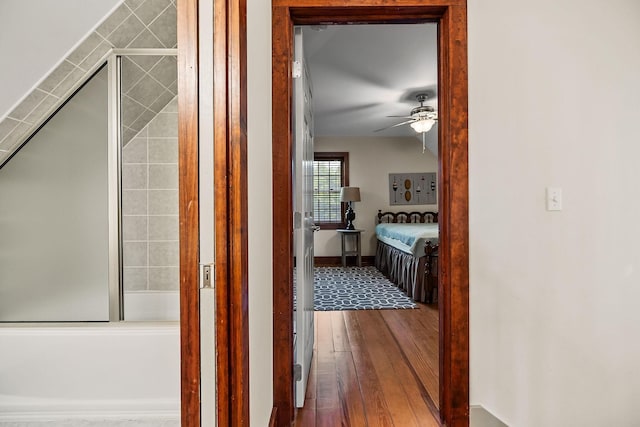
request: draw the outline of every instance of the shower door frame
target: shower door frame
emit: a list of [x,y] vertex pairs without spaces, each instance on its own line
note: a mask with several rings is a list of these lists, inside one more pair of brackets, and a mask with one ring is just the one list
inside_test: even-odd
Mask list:
[[122,217],[122,154],[121,83],[121,57],[126,56],[178,56],[178,49],[166,48],[125,48],[121,49],[112,49],[106,57],[108,77],[108,154],[108,183],[109,213],[109,322],[125,321],[124,314],[123,248]]

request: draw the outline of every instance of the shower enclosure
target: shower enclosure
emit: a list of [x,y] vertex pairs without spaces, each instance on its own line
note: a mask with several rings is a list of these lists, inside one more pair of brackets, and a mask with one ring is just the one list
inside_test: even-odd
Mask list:
[[128,49],[117,51],[46,121],[0,169],[0,322],[48,322],[142,320],[178,320],[179,300],[177,91],[176,51],[172,49]]

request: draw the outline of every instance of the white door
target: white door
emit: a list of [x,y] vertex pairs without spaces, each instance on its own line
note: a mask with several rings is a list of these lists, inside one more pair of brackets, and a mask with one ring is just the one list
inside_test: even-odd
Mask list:
[[313,119],[311,107],[312,92],[308,74],[303,58],[302,29],[296,26],[295,31],[294,97],[295,101],[294,117],[295,125],[294,145],[295,159],[293,167],[294,187],[294,239],[296,263],[296,299],[294,319],[295,346],[294,353],[294,363],[298,365],[295,386],[297,407],[303,407],[313,351],[314,337],[314,238],[313,234],[315,227],[313,216]]

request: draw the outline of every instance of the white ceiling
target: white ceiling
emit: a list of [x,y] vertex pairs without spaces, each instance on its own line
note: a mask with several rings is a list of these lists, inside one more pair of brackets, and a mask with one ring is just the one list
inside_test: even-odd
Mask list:
[[[401,118],[387,118],[388,115],[407,116],[411,109],[419,105],[415,98],[416,93],[427,92],[430,99],[425,103],[437,109],[437,24],[396,24],[391,25],[340,25],[321,27],[303,27],[304,49],[312,80],[315,129],[315,136],[365,136],[369,137],[418,136],[409,125],[401,126],[379,132],[373,131],[405,121]],[[438,131],[435,126],[426,136],[434,142]]]
[[2,118],[50,72],[74,47],[86,35],[115,7],[123,0],[67,0],[45,1],[0,0],[0,50],[3,54],[2,68],[0,66],[0,118]]

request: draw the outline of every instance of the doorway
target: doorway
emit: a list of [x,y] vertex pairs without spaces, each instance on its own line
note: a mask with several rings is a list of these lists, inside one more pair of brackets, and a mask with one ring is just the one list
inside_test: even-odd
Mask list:
[[[427,95],[426,109],[437,110],[437,23],[296,26],[296,35],[301,34],[303,48],[296,37],[296,52],[304,50],[304,57],[295,59],[308,71],[312,88],[314,150],[313,219],[319,230],[314,235],[314,253],[317,257],[315,302],[317,328],[315,360],[311,365],[317,375],[306,389],[309,400],[295,418],[316,410],[320,421],[337,406],[346,415],[354,401],[362,401],[363,412],[376,412],[366,389],[374,388],[375,377],[384,379],[385,399],[392,414],[407,413],[400,401],[412,401],[420,414],[438,405],[438,312],[433,300],[433,281],[416,280],[414,276],[425,253],[423,240],[399,253],[378,245],[377,224],[392,217],[386,215],[379,219],[376,213],[405,211],[436,212],[437,125],[427,133],[417,133],[407,116],[418,106],[417,94]],[[376,339],[363,341],[372,345],[348,345],[365,332],[354,327],[365,310],[374,310],[385,329],[404,333],[382,344]],[[327,399],[330,389],[336,397],[341,393],[334,386],[343,380],[344,371],[334,371],[345,362],[350,367],[353,359],[362,361],[352,367],[359,380],[368,375],[367,386],[353,386],[363,392],[350,395],[348,399]],[[406,360],[408,364],[410,376],[379,374],[364,369],[370,356],[373,366],[384,366],[383,358],[377,359],[376,343],[392,361]],[[404,227],[426,235],[435,243],[438,238],[437,223]],[[301,389],[305,388],[306,366],[296,361],[302,368],[302,377],[295,382],[297,407],[302,406]],[[353,199],[352,232],[348,229],[345,199]],[[408,390],[406,400],[394,399],[398,389]],[[300,279],[295,279],[296,301],[300,300]],[[321,338],[334,333],[339,344]],[[391,191],[390,176],[401,184]],[[396,424],[411,425],[407,420],[394,417]],[[398,342],[405,343],[395,352],[387,352]],[[413,192],[407,193],[405,179],[410,179]],[[395,387],[390,384],[400,377],[404,380]],[[399,178],[399,171],[416,174]],[[295,331],[305,330],[298,319]],[[297,108],[293,123],[301,122]],[[296,189],[302,182],[296,178],[293,182]],[[326,321],[328,314],[335,314],[330,322]],[[408,387],[409,381],[422,389]],[[400,321],[406,328],[394,328]],[[296,353],[300,361],[300,341]],[[399,223],[388,227],[404,228]],[[294,80],[295,85],[300,84],[301,77]],[[418,223],[424,216],[415,216]],[[315,294],[312,283],[309,293]]]
[[[468,426],[469,379],[468,274],[467,52],[466,0],[396,0],[388,6],[378,0],[357,0],[346,5],[344,0],[322,0],[316,1],[272,0],[273,126],[273,230],[273,258],[280,261],[273,269],[274,323],[274,408],[270,425],[289,426],[293,418],[292,289],[292,225],[290,160],[292,144],[290,132],[291,69],[293,25],[340,23],[405,23],[430,21],[439,23],[439,88],[440,135],[439,196],[441,230],[439,295],[442,307],[440,340],[441,418],[450,426]],[[213,73],[222,89],[214,91],[216,160],[216,225],[222,228],[216,234],[216,246],[220,251],[216,272],[216,292],[218,304],[216,342],[227,351],[220,352],[217,359],[218,425],[247,425],[249,411],[248,390],[247,263],[247,249],[246,164],[246,2],[242,0],[215,1],[215,17]],[[197,0],[178,1],[180,118],[179,123],[180,145],[181,194],[180,213],[181,267],[182,392],[183,425],[199,425],[199,370],[200,366],[197,291],[198,275],[197,226],[198,91]],[[228,256],[228,248],[235,248],[234,257]],[[240,190],[229,194],[229,185]]]
[[273,140],[279,143],[273,145],[273,178],[274,198],[273,248],[274,257],[284,261],[274,265],[274,405],[277,410],[277,425],[288,425],[293,419],[293,327],[291,319],[292,305],[292,248],[291,229],[293,222],[290,206],[292,185],[290,171],[292,144],[289,128],[291,113],[290,95],[292,91],[290,72],[293,25],[302,25],[348,23],[398,23],[437,22],[439,26],[439,101],[440,117],[439,140],[439,201],[441,222],[439,295],[441,303],[440,324],[440,418],[449,425],[468,425],[468,233],[467,132],[466,21],[466,5],[460,2],[427,6],[422,2],[404,2],[391,8],[370,5],[365,2],[358,6],[344,7],[328,0],[325,7],[307,8],[291,2],[284,1],[273,3]]

